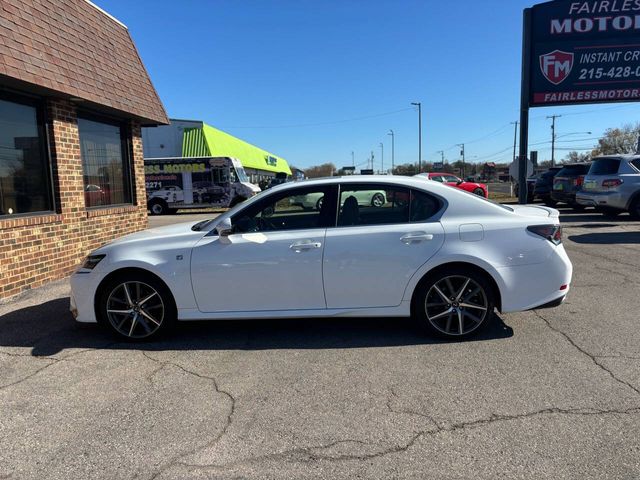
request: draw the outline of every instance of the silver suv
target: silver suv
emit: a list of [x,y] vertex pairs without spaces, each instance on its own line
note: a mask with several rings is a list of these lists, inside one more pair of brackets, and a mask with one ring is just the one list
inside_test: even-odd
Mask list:
[[614,216],[627,210],[634,217],[640,220],[640,155],[622,155],[620,156],[605,156],[595,158],[588,173],[585,177],[582,190],[576,193],[576,201],[580,204],[586,206],[594,206],[599,211],[608,216]]

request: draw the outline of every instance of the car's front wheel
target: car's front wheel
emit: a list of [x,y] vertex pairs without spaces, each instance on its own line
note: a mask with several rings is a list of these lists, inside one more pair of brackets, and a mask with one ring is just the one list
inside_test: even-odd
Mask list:
[[451,268],[439,272],[427,278],[420,286],[414,301],[413,310],[414,316],[420,327],[437,336],[454,339],[466,338],[481,331],[492,320],[495,303],[495,296],[492,286],[483,275],[461,268]]
[[96,306],[99,322],[107,327],[120,338],[129,341],[140,341],[154,338],[166,331],[175,323],[177,317],[175,303],[169,289],[156,277],[142,273],[133,273],[120,276],[109,281],[101,287]]
[[385,204],[385,198],[383,194],[381,193],[375,193],[372,198],[371,205],[377,208],[383,207]]
[[473,190],[473,194],[474,194],[481,197],[485,197],[485,193],[483,189],[479,188],[477,188]]

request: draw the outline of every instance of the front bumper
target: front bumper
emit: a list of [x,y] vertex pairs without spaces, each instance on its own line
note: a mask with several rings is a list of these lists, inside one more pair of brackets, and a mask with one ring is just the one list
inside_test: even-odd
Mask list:
[[587,192],[583,191],[576,194],[576,200],[580,205],[598,207],[605,207],[622,210],[625,210],[627,206],[627,199],[622,196],[619,192]]
[[76,272],[70,278],[71,291],[70,302],[70,310],[77,322],[84,323],[97,323],[95,312],[94,303],[95,294],[99,283],[99,275],[96,275],[91,272],[85,273]]

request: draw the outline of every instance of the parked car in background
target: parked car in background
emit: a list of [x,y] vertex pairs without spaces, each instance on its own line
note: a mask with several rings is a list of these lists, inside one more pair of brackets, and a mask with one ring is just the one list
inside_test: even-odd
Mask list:
[[583,189],[576,196],[578,203],[584,206],[592,206],[607,216],[614,216],[627,211],[635,218],[640,219],[640,155],[630,155],[626,156],[608,156],[595,158],[588,173],[584,179]]
[[562,169],[557,173],[553,180],[553,186],[551,195],[551,199],[555,202],[568,204],[576,210],[584,210],[585,206],[577,203],[576,197],[576,193],[581,190],[584,180],[585,175],[588,173],[591,163],[577,163],[573,164],[564,165]]
[[[352,196],[357,200],[358,206],[363,207],[369,206],[379,208],[384,206],[387,202],[387,196],[385,191],[381,190],[374,191],[372,190],[354,192]],[[324,194],[320,193],[310,193],[305,195],[292,197],[289,199],[291,206],[299,206],[306,210],[315,210],[320,211],[322,207],[324,198]]]
[[534,197],[542,201],[546,205],[552,207],[556,206],[557,202],[552,199],[551,195],[553,188],[553,181],[558,172],[563,168],[561,167],[552,167],[540,174],[537,178],[534,187]]
[[[337,317],[412,317],[421,329],[453,340],[473,336],[495,320],[494,309],[505,313],[560,306],[570,289],[573,267],[564,249],[558,211],[544,206],[504,206],[444,185],[413,178],[385,176],[349,176],[291,183],[263,192],[215,219],[167,226],[132,234],[93,251],[71,280],[72,290],[70,308],[77,321],[102,324],[123,340],[144,340],[168,331],[176,321],[208,320]],[[379,191],[402,193],[409,203],[388,202],[380,208],[360,207],[357,197],[372,198]],[[319,212],[291,208],[290,199],[319,194],[325,199]]]
[[432,173],[422,173],[414,176],[421,178],[424,178],[458,188],[485,198],[488,198],[488,188],[486,184],[471,182],[467,182],[454,175],[446,173],[430,172]]

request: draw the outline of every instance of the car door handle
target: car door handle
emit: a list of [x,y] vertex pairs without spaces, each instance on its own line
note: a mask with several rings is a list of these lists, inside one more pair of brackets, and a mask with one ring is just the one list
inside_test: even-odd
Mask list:
[[428,234],[424,232],[420,232],[418,233],[410,233],[403,236],[400,239],[402,242],[408,245],[416,243],[419,243],[433,240],[434,236],[432,234]]
[[315,249],[320,249],[323,245],[319,242],[305,241],[300,241],[302,242],[297,242],[291,245],[290,249],[297,253],[299,253],[303,251],[307,251]]

